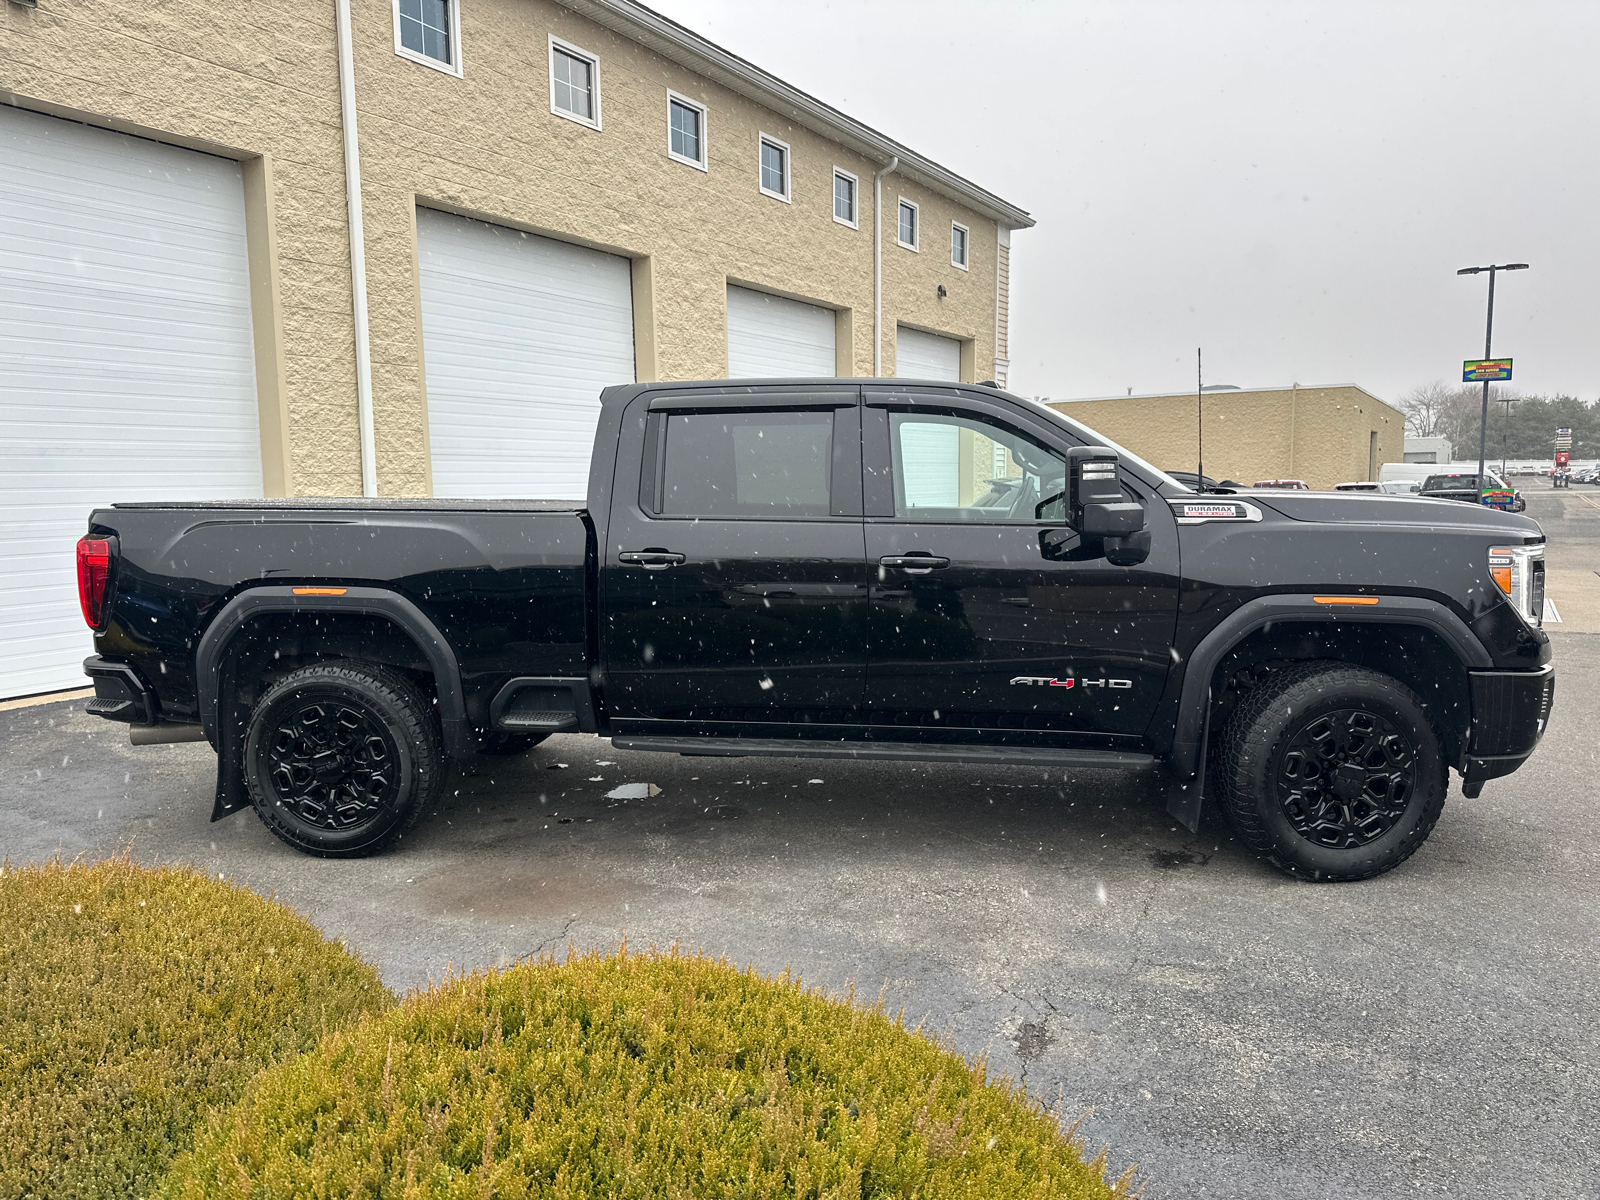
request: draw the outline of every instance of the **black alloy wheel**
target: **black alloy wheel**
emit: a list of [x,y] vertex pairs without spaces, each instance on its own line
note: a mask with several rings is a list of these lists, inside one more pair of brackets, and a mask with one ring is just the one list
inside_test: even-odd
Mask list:
[[1243,696],[1220,736],[1213,739],[1215,793],[1245,847],[1292,876],[1326,882],[1359,880],[1382,874],[1409,858],[1424,842],[1441,814],[1447,788],[1447,772],[1439,740],[1419,699],[1399,681],[1375,671],[1336,662],[1316,661],[1284,665]]
[[1414,786],[1417,749],[1408,736],[1382,715],[1358,709],[1339,709],[1302,725],[1281,753],[1277,774],[1278,799],[1291,826],[1300,837],[1318,845],[1336,848],[1354,848],[1366,845],[1389,831],[1404,814]]
[[347,832],[378,819],[391,809],[398,789],[398,749],[378,713],[356,699],[311,695],[277,712],[274,727],[266,735],[266,758],[269,785],[276,803],[310,828]]
[[244,774],[258,816],[276,836],[303,852],[326,857],[353,857],[374,853],[405,833],[432,804],[442,783],[444,764],[432,706],[406,678],[378,666],[360,663],[330,663],[301,668],[270,686],[253,708],[244,749]]

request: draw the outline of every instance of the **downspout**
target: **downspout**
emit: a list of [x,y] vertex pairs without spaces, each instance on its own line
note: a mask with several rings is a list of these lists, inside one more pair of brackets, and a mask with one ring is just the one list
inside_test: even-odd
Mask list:
[[377,497],[375,445],[360,173],[353,71],[353,57],[349,0],[336,0],[339,75],[346,181],[356,353],[356,369],[362,491],[364,497]]
[[889,164],[875,173],[874,180],[875,193],[874,200],[875,239],[874,248],[874,319],[873,324],[874,340],[873,377],[881,377],[882,339],[881,335],[882,315],[882,179],[897,169],[900,163],[898,156],[894,156]]

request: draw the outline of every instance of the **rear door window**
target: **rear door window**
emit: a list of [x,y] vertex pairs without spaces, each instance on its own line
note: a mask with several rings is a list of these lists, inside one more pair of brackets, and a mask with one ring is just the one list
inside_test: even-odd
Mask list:
[[774,518],[827,517],[830,511],[834,411],[820,411],[727,411],[667,414],[664,420],[659,513],[663,517]]

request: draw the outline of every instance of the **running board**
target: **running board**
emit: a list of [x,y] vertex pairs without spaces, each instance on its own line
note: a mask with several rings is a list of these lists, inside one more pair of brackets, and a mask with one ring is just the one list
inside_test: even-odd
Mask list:
[[1141,771],[1155,768],[1156,758],[1148,754],[1115,751],[1044,748],[1020,746],[981,746],[890,742],[840,741],[818,742],[804,740],[641,736],[613,736],[610,741],[615,749],[676,753],[690,756],[816,758],[874,760],[1113,769]]

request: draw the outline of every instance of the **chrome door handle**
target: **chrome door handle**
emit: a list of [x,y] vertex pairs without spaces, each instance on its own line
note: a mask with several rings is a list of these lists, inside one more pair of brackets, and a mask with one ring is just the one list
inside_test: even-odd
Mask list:
[[619,552],[618,561],[624,565],[639,566],[652,571],[659,571],[686,562],[686,556],[681,553],[658,550],[647,550],[634,552]]
[[935,569],[947,568],[950,564],[950,558],[923,554],[911,555],[888,555],[880,557],[879,562],[880,568],[902,570],[909,574],[926,574]]

